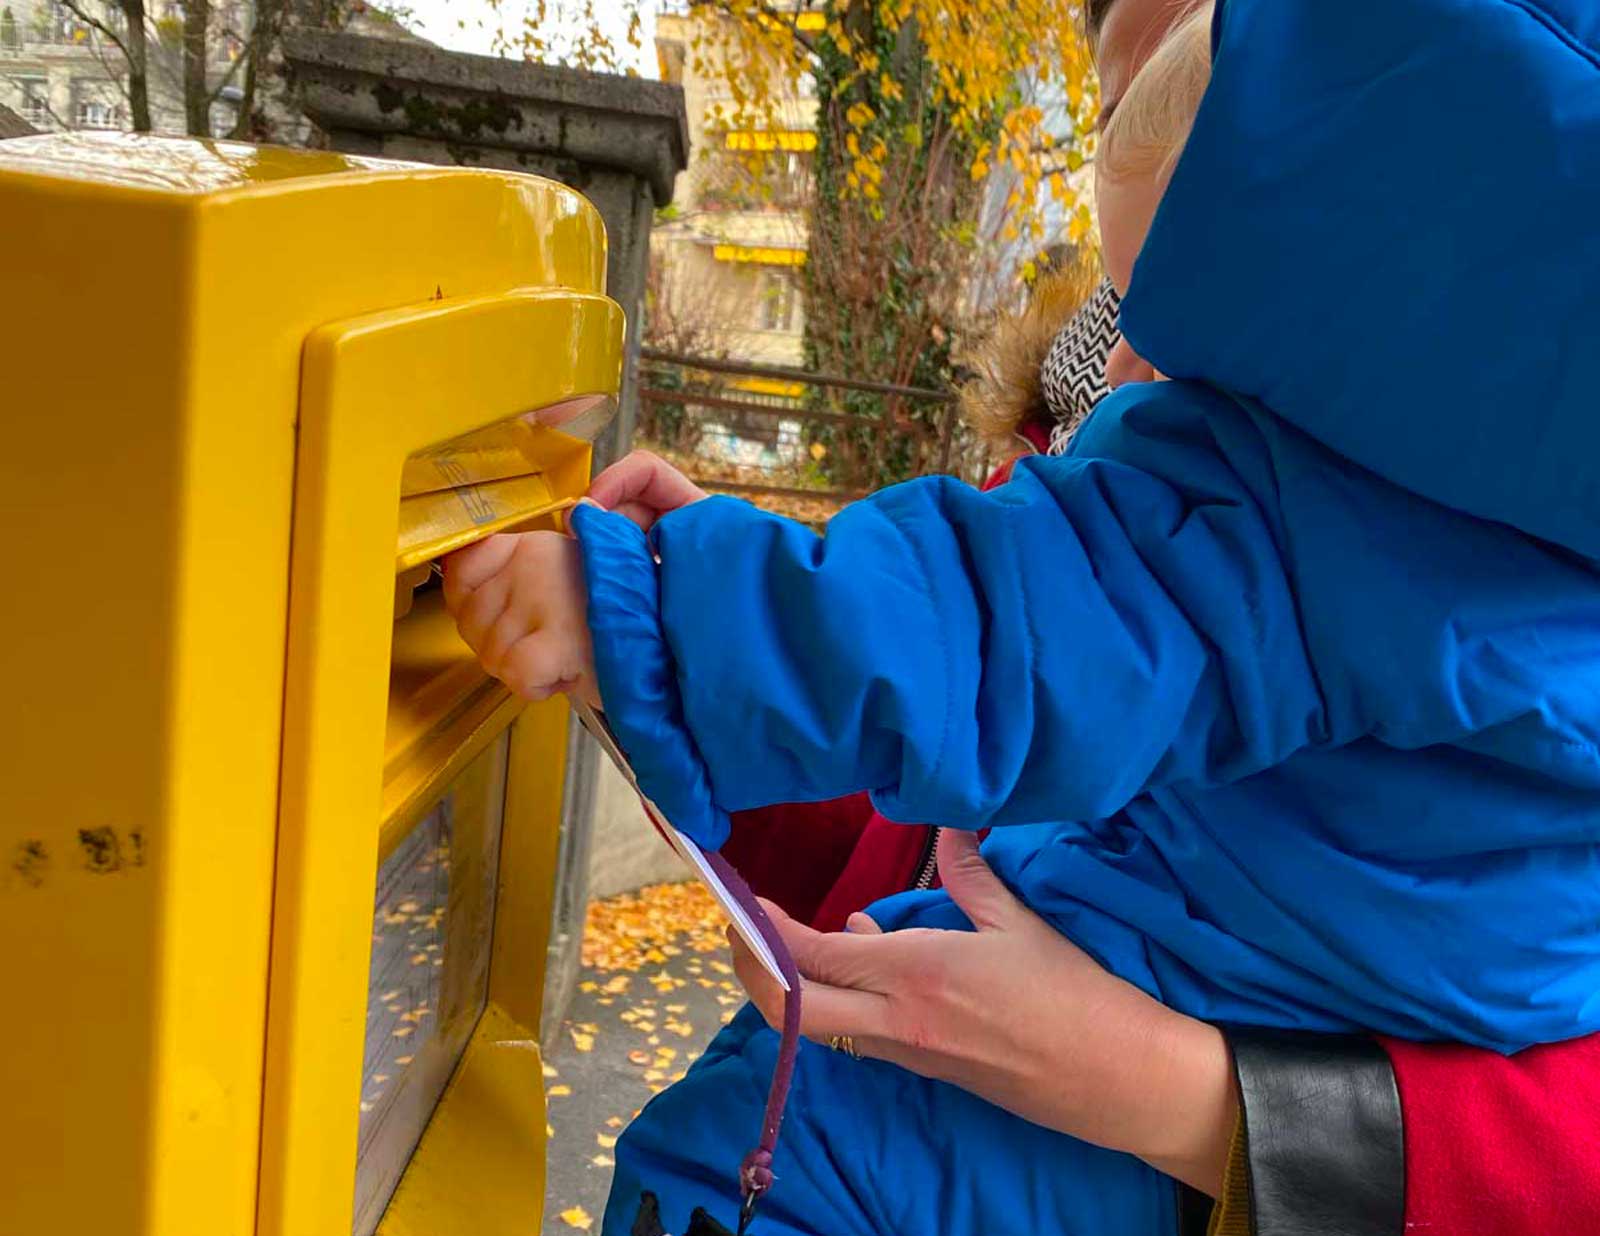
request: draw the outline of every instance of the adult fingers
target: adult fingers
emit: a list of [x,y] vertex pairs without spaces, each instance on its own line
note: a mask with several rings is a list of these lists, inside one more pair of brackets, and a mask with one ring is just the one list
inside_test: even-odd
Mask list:
[[591,485],[588,496],[608,509],[620,512],[647,529],[659,515],[708,496],[676,469],[658,457],[646,451],[635,451],[600,474]]
[[863,934],[847,932],[820,932],[792,918],[777,905],[762,899],[762,905],[788,947],[798,969],[803,977],[835,987],[880,991],[880,974],[892,961],[885,948],[886,939],[875,941]]
[[981,855],[976,833],[946,827],[940,832],[937,842],[936,859],[942,885],[955,903],[979,930],[993,930],[1015,923],[1019,912],[1026,913],[1021,904],[996,875]]
[[[887,1036],[888,1011],[886,998],[876,993],[838,987],[802,978],[801,1034],[819,1042],[840,1034],[859,1039],[881,1039]],[[737,933],[729,932],[735,971],[750,997],[769,1024],[775,1028],[782,1028],[787,994]]]
[[446,557],[443,561],[443,589],[447,608],[453,615],[464,600],[504,568],[516,550],[517,537],[507,534],[496,534]]

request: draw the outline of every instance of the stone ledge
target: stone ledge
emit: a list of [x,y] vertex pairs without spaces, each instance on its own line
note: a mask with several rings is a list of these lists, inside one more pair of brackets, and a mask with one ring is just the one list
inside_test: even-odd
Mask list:
[[641,79],[451,52],[434,46],[342,33],[297,30],[284,36],[286,63],[300,86],[305,112],[325,130],[378,135],[405,133],[457,146],[495,147],[629,172],[648,183],[656,206],[670,203],[676,173],[687,165],[690,138],[681,87]]

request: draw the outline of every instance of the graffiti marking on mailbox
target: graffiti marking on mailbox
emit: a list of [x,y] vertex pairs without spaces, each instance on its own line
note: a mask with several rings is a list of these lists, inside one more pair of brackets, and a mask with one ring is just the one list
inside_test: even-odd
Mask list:
[[49,853],[44,841],[39,839],[27,839],[18,844],[12,866],[14,870],[24,883],[33,888],[42,887],[48,872],[49,862]]
[[94,874],[108,874],[121,870],[124,865],[120,841],[116,833],[110,828],[103,827],[91,829],[78,829],[79,844],[83,854],[86,868]]

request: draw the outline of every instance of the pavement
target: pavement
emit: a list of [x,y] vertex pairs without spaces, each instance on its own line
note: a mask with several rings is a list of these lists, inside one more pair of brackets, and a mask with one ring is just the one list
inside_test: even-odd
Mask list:
[[615,1142],[623,1127],[651,1097],[680,1076],[745,1000],[733,974],[721,910],[697,882],[656,885],[592,903],[586,923],[580,984],[558,1045],[545,1064],[549,1133],[544,1236],[598,1231],[610,1183]]

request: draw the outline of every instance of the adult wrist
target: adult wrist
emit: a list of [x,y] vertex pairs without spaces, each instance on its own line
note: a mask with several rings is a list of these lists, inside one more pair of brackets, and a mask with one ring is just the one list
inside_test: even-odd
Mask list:
[[1240,1120],[1240,1107],[1229,1043],[1219,1028],[1164,1009],[1165,1023],[1159,1032],[1168,1049],[1153,1080],[1153,1093],[1162,1097],[1154,1109],[1145,1147],[1133,1151],[1153,1167],[1212,1198],[1220,1195],[1234,1133]]

